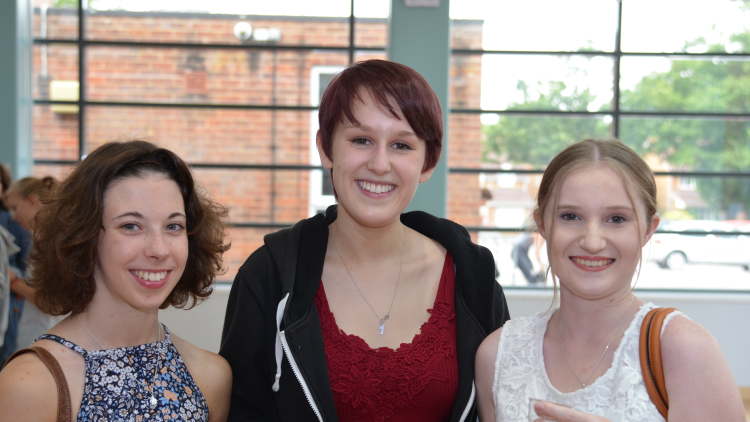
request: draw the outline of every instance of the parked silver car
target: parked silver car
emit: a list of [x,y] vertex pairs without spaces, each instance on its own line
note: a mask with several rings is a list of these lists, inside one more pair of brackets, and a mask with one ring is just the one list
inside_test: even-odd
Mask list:
[[679,232],[702,232],[700,233],[655,233],[652,238],[650,246],[643,252],[649,254],[649,259],[656,262],[661,266],[673,270],[682,270],[687,263],[705,263],[729,265],[741,265],[747,270],[750,265],[750,236],[737,233],[747,231],[719,221],[697,220],[671,221],[659,226],[659,230]]

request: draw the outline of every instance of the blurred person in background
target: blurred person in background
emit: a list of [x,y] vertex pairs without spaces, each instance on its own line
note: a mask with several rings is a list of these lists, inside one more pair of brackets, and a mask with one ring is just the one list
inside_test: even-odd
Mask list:
[[[20,251],[9,256],[9,270],[16,274],[25,274],[28,255],[31,243],[30,232],[13,220],[10,210],[3,197],[12,185],[12,176],[7,166],[0,164],[0,226],[6,229],[14,239],[14,243]],[[5,332],[0,341],[0,362],[4,362],[17,349],[16,345],[19,322],[24,302],[24,297],[11,290],[8,297],[8,318]],[[8,275],[8,287],[10,283],[10,275]],[[4,318],[4,314],[0,319]]]
[[[544,264],[542,260],[540,251],[544,241],[538,233],[535,227],[531,229],[521,232],[514,241],[511,253],[511,257],[516,267],[520,269],[529,284],[537,284],[545,281]],[[533,244],[536,261],[539,263],[541,270],[535,273],[533,264],[529,256],[529,252]]]
[[[4,200],[12,212],[13,220],[26,230],[31,232],[34,218],[43,205],[43,199],[48,196],[57,181],[54,177],[48,176],[43,178],[27,177],[19,180],[10,187],[4,194]],[[11,280],[11,290],[25,299],[18,324],[18,329],[15,350],[27,347],[39,336],[44,333],[57,323],[61,318],[46,314],[40,311],[34,303],[34,289],[26,284],[26,279],[30,278],[32,269],[27,267],[24,272],[12,272],[10,276]]]

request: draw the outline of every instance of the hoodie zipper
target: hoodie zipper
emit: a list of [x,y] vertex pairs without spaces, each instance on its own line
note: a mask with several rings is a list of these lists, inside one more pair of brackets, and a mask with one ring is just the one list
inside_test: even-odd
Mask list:
[[[310,389],[304,381],[301,375],[298,367],[290,351],[285,335],[285,331],[281,331],[280,336],[284,353],[288,360],[294,374],[302,388],[308,403],[316,415],[319,421],[323,422],[323,419],[311,395]],[[472,401],[473,399],[474,391],[472,388]]]
[[475,399],[476,393],[475,383],[472,380],[472,388],[469,402],[463,412],[461,417],[459,421],[464,422],[470,412],[470,411]]

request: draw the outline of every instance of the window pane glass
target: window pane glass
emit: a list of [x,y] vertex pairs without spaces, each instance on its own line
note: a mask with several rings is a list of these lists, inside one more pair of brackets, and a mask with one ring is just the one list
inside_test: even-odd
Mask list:
[[628,0],[623,3],[622,32],[621,47],[624,52],[681,52],[702,53],[712,51],[741,52],[750,52],[750,42],[748,36],[750,17],[750,10],[745,2],[728,0],[662,0],[658,1],[642,0]]
[[451,20],[451,48],[456,49],[468,49],[479,50],[483,48],[483,43],[484,27],[485,21],[481,19],[457,19]]
[[[639,274],[634,276],[633,285],[639,289],[750,290],[750,272],[745,268],[750,257],[750,236],[717,232],[704,235],[655,234],[652,239],[642,250],[644,261]],[[552,288],[551,279],[539,280],[539,273],[544,274],[549,263],[546,251],[546,243],[534,234],[517,232],[472,232],[472,236],[476,236],[478,244],[486,247],[493,253],[500,276],[498,280],[505,288],[519,287]],[[664,253],[672,254],[668,261],[675,269],[671,269],[663,261]],[[687,253],[691,258],[683,258],[682,253]],[[694,221],[696,225],[707,224],[703,222]],[[681,269],[676,269],[676,265],[681,265]]]
[[58,180],[62,180],[69,175],[73,168],[73,165],[58,165],[38,164],[33,165],[33,176],[35,177],[42,178],[48,176],[53,176]]
[[654,57],[623,57],[621,64],[621,109],[628,111],[687,112],[746,113],[750,110],[750,60],[721,57],[704,60],[684,60]]
[[[450,19],[471,19],[484,20],[484,49],[501,50],[556,51],[613,51],[615,46],[615,36],[617,21],[618,2],[614,0],[579,0],[563,1],[551,0],[517,1],[476,0],[450,2]],[[453,36],[453,48],[466,48],[456,42],[461,37]],[[455,24],[452,31],[462,30]]]
[[367,60],[376,59],[387,60],[387,56],[386,52],[370,51],[355,51],[354,62]]
[[276,231],[278,229],[265,229],[236,227],[232,227],[229,231],[228,235],[225,239],[226,242],[231,242],[231,247],[223,256],[226,272],[222,275],[217,276],[217,282],[232,282],[237,274],[240,267],[254,251],[263,245],[263,238],[265,235]]
[[498,110],[506,109],[584,111],[610,110],[613,96],[613,60],[608,57],[562,56],[495,55],[488,54],[482,58],[482,92],[481,105],[483,109]]
[[87,99],[95,101],[128,101],[137,102],[276,105],[311,105],[310,86],[316,76],[310,72],[314,66],[343,67],[348,64],[348,54],[337,52],[305,51],[218,50],[169,48],[108,47],[90,47],[87,51],[87,68],[88,86],[86,91]]
[[59,0],[54,2],[54,5],[43,5],[34,7],[33,22],[33,38],[56,39],[74,40],[78,38],[78,0]]
[[229,219],[235,223],[287,223],[291,225],[301,219],[308,217],[308,193],[309,171],[212,169],[193,168],[198,181],[206,190],[212,199],[229,208]]
[[[452,108],[460,108],[477,109],[481,107],[482,81],[482,65],[483,61],[481,55],[451,55],[450,81],[449,86],[449,97]],[[485,91],[491,96],[492,94],[488,92],[492,87],[487,86]]]
[[386,19],[382,19],[372,18],[368,19],[364,18],[358,18],[355,22],[355,41],[354,45],[357,47],[376,47],[385,49],[387,42],[387,34],[388,24]]
[[750,167],[750,116],[744,119],[687,119],[656,117],[652,118],[621,118],[620,127],[620,139],[640,154],[655,163],[655,170],[662,171],[747,172]]
[[354,0],[354,14],[357,18],[355,22],[355,40],[354,45],[361,47],[374,47],[385,48],[386,44],[388,23],[387,19],[390,11],[390,0]]
[[[279,7],[275,15],[264,15],[255,1],[252,7],[243,6],[241,2],[234,2],[237,6],[225,7],[214,13],[178,11],[142,11],[130,6],[124,10],[91,10],[87,16],[86,26],[87,36],[90,40],[128,41],[252,45],[306,45],[346,47],[349,43],[349,1],[345,2],[344,8],[324,2],[307,2],[273,1],[268,3]],[[291,11],[305,9],[305,4],[321,10],[310,15],[285,16]],[[217,10],[212,4],[221,2],[204,2],[205,8]],[[326,15],[327,11],[335,15]]]
[[189,163],[248,164],[291,164],[308,165],[311,141],[310,124],[311,113],[291,111],[172,108],[137,107],[88,107],[86,117],[87,146],[89,151],[108,141],[124,137],[147,137],[178,154]]
[[34,99],[52,100],[78,101],[78,46],[74,44],[34,44],[33,49],[33,63],[32,67],[33,77],[32,82]]
[[33,110],[33,157],[37,160],[77,160],[79,156],[78,147],[78,117],[77,106],[41,105],[34,105]]
[[[658,231],[713,231],[717,230],[750,232],[750,219],[748,215],[750,208],[750,177],[684,176],[657,176],[658,207],[662,220]],[[712,222],[723,222],[716,225]]]
[[498,227],[508,229],[521,229],[531,224],[530,214],[535,200],[542,174],[500,173],[483,173],[463,174],[450,172],[449,177],[449,219],[455,220],[461,224],[472,227]]
[[[473,232],[477,237],[477,243],[489,249],[493,254],[499,274],[498,280],[504,288],[511,287],[551,287],[551,283],[546,283],[540,280],[539,274],[544,274],[547,266],[547,259],[545,247],[545,243],[536,236],[529,233],[521,234],[521,232],[483,232]],[[528,277],[524,274],[524,270]]]
[[611,138],[611,116],[576,117],[558,116],[519,116],[490,114],[482,117],[484,124],[483,131],[485,135],[482,145],[482,152],[484,165],[508,170],[513,169],[543,169],[556,154],[569,145],[587,138]]

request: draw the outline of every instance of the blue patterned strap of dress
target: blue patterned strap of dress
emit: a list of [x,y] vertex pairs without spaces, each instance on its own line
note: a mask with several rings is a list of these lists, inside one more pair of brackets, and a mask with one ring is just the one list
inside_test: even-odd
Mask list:
[[84,360],[87,356],[87,351],[81,347],[74,343],[68,340],[53,334],[43,334],[37,338],[34,342],[35,343],[41,340],[47,340],[55,342],[60,344],[73,350],[84,357]]

